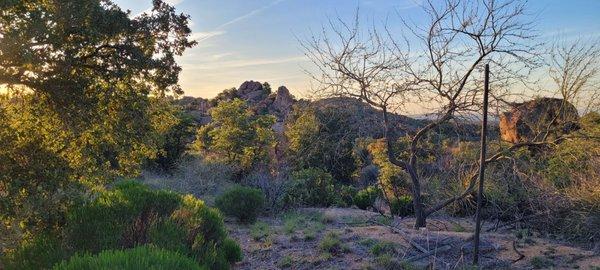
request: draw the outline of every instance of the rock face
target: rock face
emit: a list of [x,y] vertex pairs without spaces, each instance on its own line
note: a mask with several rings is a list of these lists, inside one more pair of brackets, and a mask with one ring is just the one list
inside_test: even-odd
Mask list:
[[541,140],[547,130],[549,130],[549,134],[555,136],[568,133],[579,128],[577,123],[579,119],[577,109],[571,104],[560,99],[550,98],[541,98],[515,105],[511,111],[501,114],[499,125],[501,137],[504,140],[513,143],[525,142]]
[[293,105],[296,101],[294,97],[290,93],[288,89],[284,86],[280,86],[275,94],[275,98],[271,106],[272,111],[279,116],[287,116],[291,110]]
[[241,98],[251,103],[255,103],[259,102],[265,98],[266,98],[268,94],[265,90],[263,86],[260,82],[252,81],[247,81],[243,83],[238,89],[238,93]]

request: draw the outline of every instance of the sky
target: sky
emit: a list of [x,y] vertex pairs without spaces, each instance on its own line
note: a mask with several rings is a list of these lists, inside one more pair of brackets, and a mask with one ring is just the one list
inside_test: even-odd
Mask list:
[[[419,0],[167,0],[180,12],[189,14],[191,18],[192,37],[199,42],[197,46],[188,50],[178,60],[183,69],[180,79],[180,85],[188,96],[210,98],[227,88],[236,87],[246,80],[267,81],[275,89],[283,84],[295,95],[301,97],[307,94],[311,86],[311,80],[304,70],[312,68],[304,54],[298,40],[309,36],[320,29],[331,18],[339,16],[343,19],[351,19],[359,6],[361,17],[376,23],[386,21],[392,27],[402,24],[397,16],[407,17],[418,23],[424,17],[420,13]],[[528,12],[533,15],[541,38],[549,40],[559,36],[563,39],[590,38],[600,37],[600,0],[530,0]],[[114,0],[121,8],[131,10],[133,14],[138,14],[150,8],[152,0]]]

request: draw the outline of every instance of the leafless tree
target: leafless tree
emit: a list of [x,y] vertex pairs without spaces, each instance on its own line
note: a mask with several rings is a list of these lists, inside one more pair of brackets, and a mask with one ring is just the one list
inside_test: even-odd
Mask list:
[[[444,1],[428,1],[421,7],[429,19],[426,24],[410,23],[403,19],[406,33],[397,33],[384,26],[382,30],[374,26],[366,30],[360,29],[358,13],[351,25],[340,19],[330,22],[319,35],[300,42],[319,71],[310,73],[321,87],[315,90],[321,95],[355,97],[383,111],[389,162],[401,168],[409,175],[416,219],[415,228],[424,227],[428,216],[455,201],[472,193],[476,180],[476,173],[468,177],[468,186],[463,193],[428,206],[424,205],[422,198],[423,173],[417,155],[424,149],[423,139],[438,127],[455,119],[464,113],[479,112],[483,78],[479,72],[487,62],[493,66],[492,98],[498,104],[510,95],[509,86],[526,79],[531,69],[537,66],[538,55],[535,51],[533,24],[526,21],[525,2],[517,0],[448,0]],[[409,132],[410,145],[400,153],[394,148],[393,127],[388,119],[390,112],[400,112],[413,104],[419,104],[436,117],[415,131]],[[507,153],[500,151],[485,162],[493,162]]]
[[598,100],[600,97],[600,40],[585,40],[579,39],[572,42],[568,42],[564,40],[555,42],[550,50],[549,61],[549,75],[556,87],[556,90],[564,100],[587,112],[600,109],[600,104]]

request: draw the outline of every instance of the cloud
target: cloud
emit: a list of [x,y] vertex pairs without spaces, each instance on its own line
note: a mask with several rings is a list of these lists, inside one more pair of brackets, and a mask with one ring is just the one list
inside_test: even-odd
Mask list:
[[219,54],[212,55],[212,57],[213,59],[218,60],[228,56],[233,55],[233,53],[231,52],[228,52]]
[[190,39],[200,42],[213,37],[225,34],[226,32],[227,31],[217,30],[216,31],[198,32],[193,33],[190,35]]
[[423,0],[405,0],[404,3],[397,5],[394,7],[398,10],[404,10],[414,8],[422,5]]
[[[217,32],[223,32],[220,34],[224,34],[225,32],[221,30],[229,26],[257,15],[265,10],[270,8],[286,0],[275,0],[266,5],[263,6],[253,10],[241,16],[237,17],[222,24],[216,27],[213,31],[208,32],[206,33]],[[219,35],[209,35],[204,38],[200,40],[198,40],[198,42],[206,40]],[[177,1],[179,0],[174,0]]]
[[[185,68],[188,70],[207,70],[216,69],[239,68],[266,65],[271,65],[296,62],[301,62],[306,60],[306,56],[293,56],[291,57],[278,58],[266,59],[253,59],[239,60],[225,61],[219,62],[217,66],[212,62],[207,62],[203,64],[197,64],[189,65]],[[229,55],[232,53],[225,53],[225,55]]]

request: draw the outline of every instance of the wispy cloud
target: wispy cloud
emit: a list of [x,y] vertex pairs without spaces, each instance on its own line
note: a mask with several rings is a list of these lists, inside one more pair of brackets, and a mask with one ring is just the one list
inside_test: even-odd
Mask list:
[[[249,59],[243,60],[221,61],[217,66],[212,62],[208,62],[200,64],[193,64],[186,67],[187,70],[204,70],[217,69],[238,68],[255,66],[280,64],[287,63],[300,62],[306,60],[306,56],[294,56],[290,57],[279,58],[263,59]],[[230,55],[230,53],[225,53],[225,55]]]
[[422,5],[423,0],[406,0],[402,3],[394,7],[398,10],[402,10],[411,9]]
[[[272,8],[270,7],[274,6],[286,0],[275,0],[266,5],[263,6],[253,10],[241,16],[237,17],[222,24],[218,26],[211,31],[206,33],[214,32],[218,32],[225,33],[225,32],[221,30],[229,26],[250,18],[259,14],[267,9]],[[207,35],[202,39],[196,40],[199,42],[209,39],[218,35]]]
[[199,42],[216,36],[222,35],[226,33],[226,31],[220,30],[215,30],[217,31],[198,32],[193,33],[190,35],[190,39],[195,40]]

